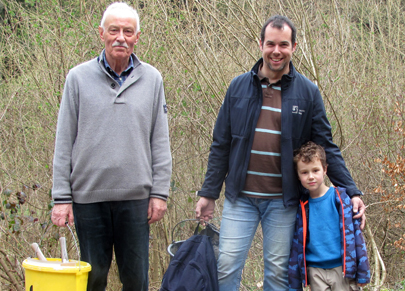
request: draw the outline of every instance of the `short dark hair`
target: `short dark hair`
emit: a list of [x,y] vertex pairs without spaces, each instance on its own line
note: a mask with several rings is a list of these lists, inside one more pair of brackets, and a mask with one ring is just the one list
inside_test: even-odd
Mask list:
[[327,165],[326,159],[326,155],[325,151],[323,147],[311,141],[310,141],[294,151],[294,157],[293,159],[295,168],[297,169],[297,165],[300,160],[304,163],[308,163],[313,162],[318,158],[321,162],[323,169],[326,169]]
[[261,36],[261,42],[263,43],[264,41],[266,28],[270,25],[274,28],[282,29],[285,24],[289,26],[292,31],[291,38],[292,45],[294,45],[296,41],[296,35],[297,31],[296,28],[291,20],[285,16],[279,15],[275,15],[271,17],[270,17],[264,24],[262,28],[260,38]]

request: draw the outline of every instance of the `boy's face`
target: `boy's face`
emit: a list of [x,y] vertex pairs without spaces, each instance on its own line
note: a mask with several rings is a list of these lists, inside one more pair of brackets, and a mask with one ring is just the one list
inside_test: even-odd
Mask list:
[[324,169],[320,160],[317,157],[315,160],[308,163],[304,163],[301,159],[297,164],[297,170],[300,181],[305,188],[309,190],[312,198],[315,198],[323,195],[322,190],[326,187],[324,184],[324,178],[326,174],[326,169]]

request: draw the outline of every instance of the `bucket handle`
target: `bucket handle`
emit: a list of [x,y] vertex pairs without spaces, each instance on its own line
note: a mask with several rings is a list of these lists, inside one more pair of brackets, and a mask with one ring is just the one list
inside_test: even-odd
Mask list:
[[74,240],[75,246],[77,251],[78,259],[79,268],[79,272],[81,271],[80,254],[79,247],[78,249],[77,241],[72,230],[69,225],[67,221],[66,220],[65,224],[69,230]]

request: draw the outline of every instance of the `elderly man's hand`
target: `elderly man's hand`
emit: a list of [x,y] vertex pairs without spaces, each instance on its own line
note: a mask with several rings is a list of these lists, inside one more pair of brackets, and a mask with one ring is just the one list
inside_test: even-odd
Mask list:
[[353,206],[353,213],[355,214],[357,214],[352,217],[355,219],[361,218],[361,223],[360,227],[362,231],[363,230],[365,226],[366,220],[365,214],[365,210],[366,208],[364,203],[360,197],[356,196],[355,196],[351,198],[351,202]]
[[55,204],[52,210],[51,218],[54,225],[61,227],[65,227],[68,221],[69,225],[73,225],[74,221],[73,211],[72,206],[72,204],[68,203],[70,204]]
[[149,201],[148,216],[148,223],[151,224],[158,221],[162,219],[165,213],[167,208],[167,204],[165,200],[151,197]]

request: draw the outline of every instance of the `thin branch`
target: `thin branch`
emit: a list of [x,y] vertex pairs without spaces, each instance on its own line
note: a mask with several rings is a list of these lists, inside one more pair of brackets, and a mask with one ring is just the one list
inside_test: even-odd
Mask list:
[[366,231],[368,235],[368,238],[371,243],[372,247],[372,251],[374,259],[375,266],[374,267],[374,274],[375,272],[373,290],[379,290],[382,285],[384,284],[386,276],[386,270],[385,265],[382,259],[375,241],[370,228],[368,224],[366,224]]
[[9,280],[17,290],[18,291],[24,291],[20,288],[20,284],[16,281],[16,279],[12,273],[12,272],[9,268],[6,263],[3,259],[4,258],[0,257],[0,265],[2,266],[3,270],[7,275]]

